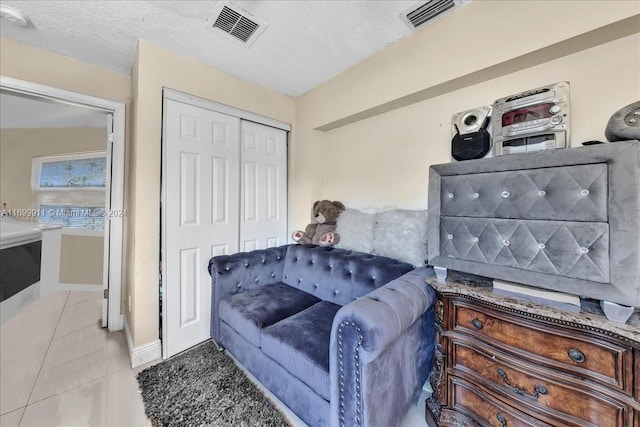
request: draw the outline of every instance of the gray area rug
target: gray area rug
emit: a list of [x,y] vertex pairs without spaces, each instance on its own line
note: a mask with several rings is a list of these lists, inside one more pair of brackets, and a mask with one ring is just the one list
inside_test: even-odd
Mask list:
[[210,340],[140,372],[137,377],[144,403],[146,415],[155,427],[202,426],[259,426],[272,427],[291,426],[287,420],[233,361],[230,357],[219,351],[214,342]]

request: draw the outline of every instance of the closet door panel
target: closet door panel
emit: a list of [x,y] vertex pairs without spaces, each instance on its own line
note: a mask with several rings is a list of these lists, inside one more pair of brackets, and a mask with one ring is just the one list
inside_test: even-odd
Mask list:
[[241,128],[241,158],[242,180],[241,184],[242,192],[241,202],[240,247],[242,251],[278,246],[287,243],[286,215],[287,199],[287,133],[282,130],[248,121],[242,121]]
[[243,120],[236,116],[217,112],[215,105],[210,108],[202,103],[183,99],[179,96],[172,95],[164,98],[163,148],[162,271],[164,300],[162,317],[163,339],[163,357],[170,357],[209,338],[211,293],[210,278],[207,271],[208,262],[211,257],[282,245],[288,241],[286,224],[287,202],[287,132],[279,129]]
[[163,315],[165,357],[178,353],[209,338],[211,293],[210,279],[207,271],[208,261],[211,256],[238,252],[239,215],[239,135],[240,119],[166,98],[165,105],[165,125],[163,143],[163,176],[165,193],[163,199],[163,281],[166,311]]

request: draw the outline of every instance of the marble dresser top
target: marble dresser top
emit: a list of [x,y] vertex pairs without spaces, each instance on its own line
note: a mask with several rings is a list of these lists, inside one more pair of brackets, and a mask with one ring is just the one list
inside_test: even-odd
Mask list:
[[597,301],[582,298],[580,312],[567,311],[513,296],[498,294],[493,291],[491,279],[459,273],[449,270],[449,276],[444,280],[439,280],[434,276],[426,278],[427,283],[437,291],[441,293],[463,295],[537,316],[541,316],[585,326],[591,326],[620,336],[636,342],[636,346],[640,346],[640,314],[637,310],[625,324],[609,321],[603,313]]

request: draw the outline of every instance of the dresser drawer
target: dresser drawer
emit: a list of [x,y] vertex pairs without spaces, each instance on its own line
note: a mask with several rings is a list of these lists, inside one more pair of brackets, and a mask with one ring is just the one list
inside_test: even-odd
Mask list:
[[633,357],[631,349],[610,343],[579,331],[574,331],[560,328],[556,325],[548,326],[542,323],[533,323],[529,320],[529,325],[520,324],[523,320],[505,313],[498,313],[477,304],[473,307],[463,300],[453,300],[453,330],[483,339],[491,344],[513,352],[518,355],[553,368],[569,372],[581,378],[586,378],[623,391],[630,396],[633,392],[633,383],[631,385]]
[[568,425],[601,427],[631,425],[633,414],[632,408],[603,394],[600,387],[581,385],[579,380],[572,380],[573,384],[556,377],[551,370],[536,368],[532,365],[494,352],[471,341],[452,339],[451,354],[453,374],[463,376],[468,379],[498,392],[506,398],[518,403],[524,412],[534,416],[543,414],[560,419]]
[[[607,287],[611,280],[610,271],[610,243],[609,225],[605,222],[553,221],[536,221],[516,219],[455,217],[440,216],[440,241],[439,252],[440,256],[455,263],[468,262],[483,266],[485,270],[468,270],[483,274],[490,274],[500,269],[517,272],[527,272],[521,277],[525,278],[532,274],[551,275],[559,276],[566,280],[590,281],[592,287],[595,281]],[[520,281],[515,272],[516,277],[493,276],[514,281]],[[457,267],[440,263],[436,265],[456,268]]]
[[461,409],[477,422],[482,425],[489,425],[497,427],[545,427],[552,426],[538,419],[525,414],[499,401],[489,394],[482,391],[472,384],[458,377],[450,377],[449,386],[453,396],[453,407]]
[[595,164],[513,170],[500,172],[478,173],[442,176],[440,190],[440,215],[447,216],[484,218],[516,218],[530,220],[590,221],[603,222],[608,221],[608,179],[607,166],[604,162]]

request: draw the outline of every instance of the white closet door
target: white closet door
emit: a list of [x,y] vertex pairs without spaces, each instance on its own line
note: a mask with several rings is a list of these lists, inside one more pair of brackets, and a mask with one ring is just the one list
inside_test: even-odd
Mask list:
[[163,281],[165,308],[163,315],[164,356],[169,357],[209,338],[211,293],[210,277],[207,270],[209,259],[213,256],[238,252],[239,214],[238,202],[239,178],[239,118],[215,112],[169,99],[165,99],[165,111],[163,151],[163,178],[165,182],[163,202]]
[[287,243],[287,226],[286,222],[287,206],[287,133],[279,129],[243,120],[241,127],[241,200],[240,251],[247,251],[277,246]]

